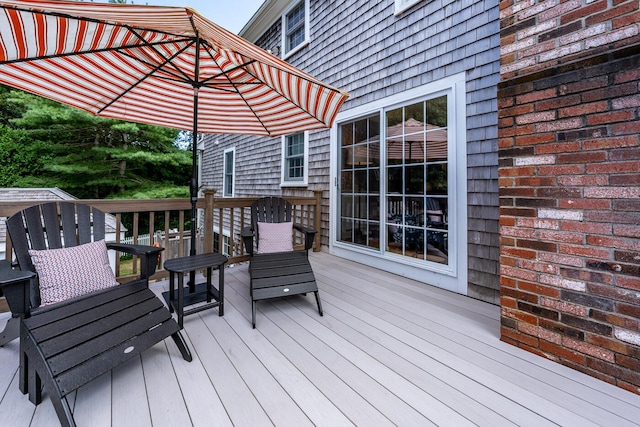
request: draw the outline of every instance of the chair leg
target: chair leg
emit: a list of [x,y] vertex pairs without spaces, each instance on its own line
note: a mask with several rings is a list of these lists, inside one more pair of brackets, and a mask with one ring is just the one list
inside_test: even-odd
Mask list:
[[315,296],[317,303],[320,316],[323,316],[323,311],[318,291],[315,291]]
[[176,344],[184,360],[191,362],[192,360],[192,355],[185,341],[180,332],[177,332],[171,335],[172,338]]
[[253,329],[255,329],[256,321],[256,301],[254,300],[252,300],[252,325]]
[[0,347],[1,347],[19,337],[20,333],[20,317],[12,317],[8,319],[8,320],[4,329],[0,334]]

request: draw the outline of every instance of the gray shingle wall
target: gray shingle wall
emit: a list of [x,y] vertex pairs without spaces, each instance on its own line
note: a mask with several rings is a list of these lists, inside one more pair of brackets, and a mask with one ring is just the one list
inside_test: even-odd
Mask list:
[[[469,295],[495,303],[499,301],[498,257],[497,112],[497,84],[499,80],[499,16],[497,0],[441,0],[423,1],[398,16],[393,16],[394,0],[373,1],[311,0],[310,44],[287,60],[323,81],[350,92],[350,97],[342,108],[346,110],[462,72],[467,74],[467,124],[469,227]],[[218,154],[205,153],[205,162],[220,171],[223,146],[234,143],[237,148],[236,184],[238,196],[289,193],[280,189],[280,141],[241,137],[228,137],[215,150]],[[328,243],[330,142],[328,131],[311,133],[309,153],[309,190],[323,189],[323,244]],[[265,49],[277,44],[281,22],[276,22],[256,43]],[[205,175],[204,183],[220,190],[222,174],[217,172],[218,176]],[[251,149],[240,147],[252,141]]]

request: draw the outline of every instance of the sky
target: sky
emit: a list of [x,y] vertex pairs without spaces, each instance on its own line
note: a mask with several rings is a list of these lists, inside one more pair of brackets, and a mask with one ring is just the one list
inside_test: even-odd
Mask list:
[[143,4],[173,6],[188,6],[193,8],[213,22],[237,34],[252,17],[265,0],[135,0],[134,4]]

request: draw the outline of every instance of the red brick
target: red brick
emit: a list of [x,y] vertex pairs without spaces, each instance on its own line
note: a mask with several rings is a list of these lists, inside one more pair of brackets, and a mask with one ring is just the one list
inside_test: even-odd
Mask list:
[[522,279],[528,281],[537,281],[538,277],[537,273],[513,267],[506,266],[500,265],[500,273],[506,276],[518,279]]
[[511,176],[515,177],[520,176],[530,176],[535,174],[535,166],[524,166],[522,167],[518,167],[500,168],[499,172],[499,176],[503,177],[506,176]]
[[500,253],[506,255],[518,258],[529,259],[537,259],[537,253],[536,251],[510,247],[501,247]]
[[558,242],[578,244],[583,244],[585,239],[582,234],[563,231],[555,231],[539,230],[539,238],[544,240]]
[[542,252],[538,254],[541,261],[553,262],[552,263],[571,266],[580,267],[584,266],[584,259],[581,257],[565,255]]
[[629,289],[640,291],[640,279],[638,278],[621,276],[617,276],[616,278],[616,282],[617,286]]
[[[614,83],[617,84],[623,83],[631,81],[640,81],[640,69],[636,69],[628,70],[624,70],[614,75]],[[637,8],[638,3],[635,2],[635,0],[633,0],[626,3]]]
[[622,380],[637,386],[640,385],[640,372],[635,372],[625,368],[620,367],[608,362],[596,359],[588,358],[587,361],[587,366],[598,371],[611,376],[618,379],[622,379]]
[[546,176],[549,175],[555,176],[562,175],[575,175],[584,174],[584,165],[549,165],[545,166],[538,166],[538,175]]
[[592,15],[607,9],[608,5],[607,0],[600,0],[600,1],[581,7],[577,10],[564,14],[561,18],[561,22],[563,25],[569,22],[584,18],[590,15]]
[[[579,232],[595,234],[602,234],[607,235],[611,234],[612,230],[612,225],[605,223],[591,223],[571,221],[562,221],[561,224],[561,229],[567,231]],[[590,200],[593,202],[599,202],[599,200]]]
[[581,103],[581,98],[579,94],[571,94],[573,95],[561,96],[555,98],[547,100],[535,102],[536,111],[557,110],[555,109],[566,107],[573,105],[577,105]]
[[636,323],[638,318],[640,318],[640,305],[631,304],[623,303],[618,303],[617,302],[616,307],[617,312],[623,315],[631,316],[636,318]]
[[545,296],[553,298],[559,298],[561,292],[556,288],[548,286],[542,285],[538,283],[529,282],[520,280],[518,283],[518,288],[526,292],[530,292],[538,295]]
[[588,150],[596,150],[616,148],[623,147],[632,147],[638,145],[638,135],[631,135],[624,137],[600,138],[593,140],[583,141],[583,149]]
[[498,114],[498,118],[509,117],[513,117],[533,112],[534,110],[534,104],[527,104],[525,105],[517,105],[510,108],[505,108],[499,109]]
[[534,125],[528,125],[526,126],[521,126],[509,128],[501,128],[498,135],[502,138],[520,136],[534,133]]
[[556,183],[555,177],[539,177],[535,176],[533,177],[516,177],[514,181],[514,185],[518,187],[555,187]]
[[579,116],[588,115],[592,115],[596,113],[601,113],[608,110],[608,105],[609,105],[607,101],[598,101],[600,102],[587,103],[569,107],[558,109],[558,117],[563,118]]
[[517,303],[515,299],[510,297],[504,296],[501,295],[500,300],[500,306],[508,308],[515,309],[517,308]]
[[627,173],[634,173],[640,171],[640,161],[630,161],[626,162],[610,162],[602,164],[591,164],[587,165],[587,174],[604,174]]
[[634,134],[637,136],[640,132],[640,121],[634,121],[630,122],[613,124],[611,128],[612,128],[612,135],[621,135]]
[[619,236],[638,238],[640,238],[640,225],[628,225],[614,224],[613,227],[613,234]]
[[602,210],[611,208],[611,204],[610,200],[604,199],[597,200],[591,199],[560,199],[559,202],[559,207],[563,208],[576,209],[602,209]]
[[617,353],[624,354],[629,354],[629,345],[623,343],[617,340],[610,338],[604,337],[600,335],[592,334],[587,334],[586,340],[590,343],[597,346],[608,349]]
[[509,297],[514,299],[518,301],[526,301],[532,303],[537,304],[538,300],[538,295],[522,291],[517,289],[507,288],[503,288],[501,291],[501,297]]
[[[564,244],[559,245],[559,252],[562,254],[574,255],[585,256],[593,258],[602,259],[610,259],[610,251],[605,249],[596,248],[589,246],[580,246]],[[589,244],[589,242],[586,243]]]
[[517,262],[516,258],[503,256],[500,256],[500,264],[503,266],[515,267],[517,266]]
[[623,111],[618,111],[591,115],[587,117],[587,125],[591,126],[603,124],[609,124],[617,122],[629,121],[634,118],[634,114],[632,110],[625,110]]
[[532,314],[523,312],[519,310],[509,309],[511,308],[502,307],[501,310],[502,315],[508,317],[528,323],[536,325],[538,317]]
[[620,380],[617,380],[616,385],[621,388],[630,392],[640,395],[640,387]]
[[638,9],[638,3],[634,0],[621,4],[609,9],[589,17],[585,21],[586,25],[589,26],[600,22],[604,22]]
[[625,175],[614,175],[610,177],[610,182],[612,186],[636,186],[640,185],[640,174],[629,174]]
[[640,159],[640,149],[637,147],[633,147],[631,148],[621,148],[613,149],[609,150],[609,157],[611,161],[624,160],[631,160]]
[[607,153],[603,151],[590,151],[588,152],[583,152],[567,154],[558,154],[557,159],[557,164],[576,163],[580,163],[584,164],[589,163],[595,163],[602,162],[607,160]]
[[573,152],[577,152],[581,150],[581,144],[576,141],[571,141],[569,142],[537,145],[535,148],[537,155],[544,154],[566,153]]
[[587,244],[589,245],[602,247],[636,251],[640,250],[640,241],[633,239],[617,238],[613,237],[599,236],[593,236],[589,235],[591,236],[587,236]]
[[615,363],[615,357],[614,353],[608,350],[577,340],[567,337],[563,337],[562,344],[566,347],[596,358],[604,360],[611,363]]
[[538,339],[529,335],[524,334],[519,332],[504,328],[501,328],[501,339],[510,339],[519,343],[525,344],[529,346],[536,347],[538,346]]
[[539,101],[544,99],[557,98],[557,88],[550,88],[545,90],[528,92],[523,94],[516,97],[516,103],[519,104],[526,104],[526,103]]
[[603,322],[608,323],[612,325],[624,327],[630,329],[637,329],[638,325],[638,321],[634,319],[631,319],[625,316],[618,315],[613,313],[609,313],[598,310],[592,309],[590,313],[590,317],[596,320]]
[[612,20],[612,29],[617,29],[629,26],[636,25],[640,20],[640,13],[631,14]]
[[587,317],[589,309],[584,306],[548,298],[541,298],[540,302],[543,306],[551,308],[564,312],[570,313],[579,316]]
[[558,267],[549,263],[520,259],[518,262],[518,267],[522,268],[527,270],[540,272],[550,274],[558,274],[559,272]]
[[585,364],[585,357],[579,353],[572,351],[560,346],[543,340],[541,341],[539,346],[542,351],[552,354],[564,359],[580,364]]
[[526,218],[518,218],[516,223],[518,227],[523,227],[540,229],[557,230],[559,229],[559,221],[551,219]]
[[608,176],[600,175],[568,175],[566,176],[561,176],[557,178],[558,184],[565,186],[600,186],[609,185]]
[[508,287],[515,288],[517,287],[517,280],[515,279],[510,278],[502,276],[500,276],[500,280],[501,290],[503,286],[504,287]]
[[499,149],[504,148],[509,148],[515,145],[515,138],[500,138],[498,141],[498,147]]
[[602,297],[607,298],[612,300],[616,300],[626,302],[633,304],[640,304],[640,294],[634,291],[602,285],[592,284],[587,284],[587,292],[597,297]]
[[573,118],[551,121],[553,122],[545,122],[536,124],[535,127],[536,132],[552,132],[573,129],[581,128],[584,124],[584,120],[580,117],[581,118]]

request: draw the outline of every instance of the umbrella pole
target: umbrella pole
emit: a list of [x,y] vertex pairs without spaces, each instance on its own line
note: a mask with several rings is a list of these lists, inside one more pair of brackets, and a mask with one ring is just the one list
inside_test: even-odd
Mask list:
[[[199,67],[200,45],[200,41],[197,31],[195,43],[196,47],[195,68],[193,88],[194,88],[193,117],[192,146],[192,172],[190,185],[191,207],[191,229],[190,256],[196,255],[196,222],[197,210],[196,206],[198,197],[197,143],[198,127],[198,90],[200,85],[199,78]],[[191,280],[193,284],[193,276]]]

